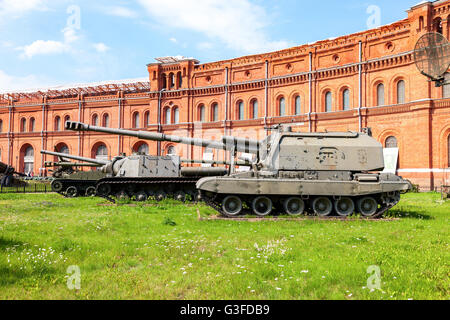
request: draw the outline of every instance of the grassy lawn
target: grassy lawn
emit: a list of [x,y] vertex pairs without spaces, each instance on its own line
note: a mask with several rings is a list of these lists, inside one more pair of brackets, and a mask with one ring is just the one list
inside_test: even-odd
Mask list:
[[[66,199],[54,194],[16,195],[0,195],[0,299],[259,299],[450,299],[449,237],[450,201],[441,204],[439,194],[405,194],[401,202],[389,215],[398,218],[391,221],[253,221],[197,220],[197,207],[204,218],[215,213],[205,206],[185,205],[171,201],[135,206],[108,206],[103,199]],[[81,272],[81,290],[69,290],[67,286],[67,267],[77,265]],[[370,266],[378,266],[381,271],[381,290],[370,290],[367,286]]]

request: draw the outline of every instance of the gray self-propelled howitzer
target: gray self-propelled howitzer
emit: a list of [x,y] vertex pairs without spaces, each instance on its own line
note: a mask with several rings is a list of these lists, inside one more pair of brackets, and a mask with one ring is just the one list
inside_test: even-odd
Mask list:
[[[295,216],[307,212],[326,217],[336,214],[345,217],[357,213],[372,218],[381,216],[400,201],[400,194],[411,189],[411,183],[394,174],[380,173],[384,168],[383,146],[367,133],[351,132],[298,133],[292,132],[292,128],[279,126],[272,128],[272,134],[262,141],[232,137],[225,137],[220,141],[186,138],[142,131],[121,130],[91,126],[76,122],[68,122],[65,129],[79,131],[92,131],[137,137],[141,139],[172,142],[229,151],[232,155],[231,170],[228,175],[200,178],[195,187],[200,191],[202,198],[212,207],[226,216],[237,216],[245,212],[244,203],[257,216],[266,216],[276,212]],[[238,151],[255,155],[256,159],[251,165],[251,170],[243,173],[234,172],[235,161]]]
[[0,179],[1,187],[6,187],[21,186],[26,183],[25,182],[15,178],[15,176],[18,176],[25,177],[26,175],[22,173],[16,172],[15,168],[8,165],[4,163],[0,162]]
[[[89,191],[89,195],[98,195],[112,201],[114,197],[119,198],[133,198],[139,201],[144,201],[150,197],[155,197],[158,201],[168,197],[173,197],[178,200],[184,201],[189,197],[195,200],[199,200],[199,195],[195,188],[196,183],[201,177],[216,176],[222,176],[227,174],[227,170],[222,167],[190,168],[181,166],[184,162],[207,163],[213,165],[220,164],[214,161],[208,161],[184,160],[177,156],[154,156],[137,153],[130,156],[118,156],[109,161],[93,159],[47,151],[43,151],[43,153],[67,159],[86,162],[94,166],[99,166],[95,174],[99,175],[98,179],[94,181],[90,180],[89,183],[94,182],[93,189],[90,184],[87,189],[81,184],[77,187],[70,180],[70,195],[87,193],[85,192]],[[79,190],[75,191],[74,187],[78,188],[83,187],[86,191]],[[62,179],[59,179],[57,183],[63,183]],[[84,173],[89,176],[92,173]],[[61,190],[65,190],[64,186]]]

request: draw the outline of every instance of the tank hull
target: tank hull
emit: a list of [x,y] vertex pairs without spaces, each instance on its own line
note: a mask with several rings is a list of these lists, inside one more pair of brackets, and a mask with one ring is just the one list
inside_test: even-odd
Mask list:
[[[400,200],[400,194],[408,191],[411,187],[410,182],[394,175],[374,175],[364,175],[365,180],[374,180],[372,181],[359,181],[355,180],[347,181],[315,180],[276,178],[226,177],[202,178],[196,185],[206,203],[224,216],[231,217],[243,214],[255,214],[261,216],[272,214],[288,214],[292,215],[305,214],[313,214],[325,217],[329,217],[338,215],[346,217],[358,213],[370,218],[378,218],[397,204]],[[295,210],[291,209],[293,205],[300,208]],[[246,206],[250,210],[245,210]],[[234,209],[237,205],[238,209]]]

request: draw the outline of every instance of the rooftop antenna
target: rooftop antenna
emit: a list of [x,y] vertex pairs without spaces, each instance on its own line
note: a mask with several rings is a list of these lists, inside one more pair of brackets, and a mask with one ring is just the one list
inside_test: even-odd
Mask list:
[[435,82],[436,87],[441,87],[450,83],[445,81],[445,74],[450,66],[450,43],[441,33],[431,32],[422,36],[416,43],[414,51],[414,61],[420,73],[427,77],[432,81]]

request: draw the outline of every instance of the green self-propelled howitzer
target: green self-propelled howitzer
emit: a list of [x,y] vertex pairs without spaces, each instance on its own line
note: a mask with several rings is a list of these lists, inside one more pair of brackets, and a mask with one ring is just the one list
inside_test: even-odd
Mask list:
[[1,187],[12,187],[21,186],[27,183],[17,178],[17,176],[22,177],[26,177],[26,175],[22,173],[16,171],[15,168],[4,163],[0,162],[0,179]]
[[[92,126],[77,122],[66,122],[66,129],[77,131],[93,131],[114,134],[136,137],[147,140],[172,142],[229,151],[232,155],[231,168],[228,175],[200,178],[195,187],[200,191],[202,199],[219,212],[228,217],[234,217],[246,212],[246,206],[255,214],[262,217],[275,213],[284,213],[295,216],[308,212],[323,217],[335,215],[346,217],[356,213],[373,218],[381,216],[400,201],[400,194],[411,189],[411,183],[394,174],[380,172],[384,169],[383,146],[370,135],[370,129],[366,132],[339,132],[309,133],[293,132],[292,127],[277,126],[271,129],[273,133],[262,141],[233,137],[224,137],[219,141],[180,137],[150,132],[112,129]],[[236,157],[240,151],[255,155],[255,160],[251,165],[251,170],[246,172],[235,172]]]

